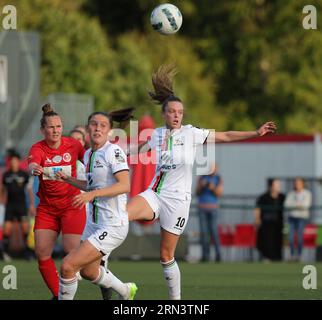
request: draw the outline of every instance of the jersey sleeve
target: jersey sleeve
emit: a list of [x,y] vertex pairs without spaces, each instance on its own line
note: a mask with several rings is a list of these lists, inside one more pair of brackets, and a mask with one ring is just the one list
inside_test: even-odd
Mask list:
[[193,127],[193,138],[194,144],[204,144],[210,132],[208,129],[202,129],[195,127]]
[[126,170],[129,171],[129,168],[127,162],[127,158],[124,152],[119,146],[115,145],[113,145],[110,151],[107,156],[107,160],[109,163],[111,167],[111,169],[113,173],[114,174],[118,172]]
[[43,153],[42,149],[38,146],[37,145],[33,145],[30,150],[29,152],[28,159],[28,166],[31,163],[36,163],[40,165],[42,159]]

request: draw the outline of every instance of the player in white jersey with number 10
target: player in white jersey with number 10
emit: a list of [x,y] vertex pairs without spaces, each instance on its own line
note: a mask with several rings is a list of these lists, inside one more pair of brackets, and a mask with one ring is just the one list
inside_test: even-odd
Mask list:
[[188,220],[191,195],[192,173],[193,164],[196,154],[197,145],[214,142],[231,142],[264,135],[275,131],[276,127],[273,122],[267,122],[256,131],[241,132],[243,131],[213,132],[188,125],[182,125],[184,110],[183,102],[173,94],[172,78],[175,74],[175,69],[170,66],[163,66],[151,77],[155,92],[149,94],[156,102],[162,105],[162,116],[165,121],[165,126],[155,129],[150,141],[139,146],[139,152],[144,152],[152,149],[156,149],[156,174],[151,184],[147,190],[131,199],[127,206],[129,220],[151,220],[159,217],[161,230],[160,258],[168,288],[170,299],[181,299],[181,288],[180,271],[174,257],[176,247],[180,236],[184,230]]
[[88,119],[88,129],[90,137],[91,148],[87,150],[84,156],[84,164],[86,168],[87,181],[83,181],[72,178],[61,172],[55,174],[61,180],[86,191],[73,199],[73,205],[80,208],[89,202],[89,211],[85,229],[82,236],[82,242],[80,246],[65,257],[62,263],[59,290],[59,300],[69,300],[73,299],[77,289],[77,274],[79,270],[82,277],[104,288],[112,288],[119,294],[121,299],[132,300],[138,287],[133,283],[123,283],[110,272],[100,265],[102,257],[106,257],[125,240],[129,229],[128,216],[126,210],[127,193],[130,189],[129,172],[126,156],[120,147],[108,141],[108,134],[112,126],[112,117],[104,112],[93,112]]

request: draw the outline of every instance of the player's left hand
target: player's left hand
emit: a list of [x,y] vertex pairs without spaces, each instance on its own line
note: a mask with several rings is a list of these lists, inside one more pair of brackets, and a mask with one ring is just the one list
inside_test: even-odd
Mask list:
[[93,200],[94,197],[93,196],[91,193],[92,192],[85,192],[78,195],[73,198],[72,205],[75,207],[81,208],[87,203]]
[[259,136],[263,136],[269,133],[275,133],[276,129],[277,131],[277,127],[276,125],[273,121],[269,121],[262,125],[257,131],[257,132]]

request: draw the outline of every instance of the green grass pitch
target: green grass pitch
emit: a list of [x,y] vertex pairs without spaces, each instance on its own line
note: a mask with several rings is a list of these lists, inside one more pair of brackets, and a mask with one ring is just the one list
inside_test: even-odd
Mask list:
[[[317,270],[317,290],[304,290],[302,284],[303,278],[307,275],[302,272],[305,264],[295,263],[272,263],[268,264],[254,263],[195,263],[179,262],[182,281],[182,298],[189,300],[251,300],[274,299],[280,300],[285,299],[322,299],[322,263],[313,263]],[[40,275],[35,261],[30,262],[19,260],[15,260],[9,263],[0,262],[0,300],[7,299],[13,300],[17,299],[24,300],[48,300],[51,296]],[[162,273],[162,268],[158,261],[111,261],[110,266],[113,273],[125,282],[133,281],[137,283],[139,289],[136,298],[138,300],[167,300],[167,288]],[[78,291],[75,298],[79,300],[90,299],[101,299],[99,288],[82,279],[79,283]],[[15,266],[17,271],[17,290],[5,290],[2,285],[6,275],[3,271],[4,266],[9,264]],[[58,267],[60,262],[56,261]]]

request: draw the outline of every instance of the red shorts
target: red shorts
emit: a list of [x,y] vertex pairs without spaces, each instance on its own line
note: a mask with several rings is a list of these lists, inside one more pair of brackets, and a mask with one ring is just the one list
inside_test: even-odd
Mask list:
[[44,205],[39,205],[37,208],[37,212],[35,220],[34,230],[41,229],[49,229],[57,232],[58,233],[62,232],[62,234],[82,234],[86,223],[86,211],[85,206],[81,209],[76,208],[71,206],[63,209],[59,209],[55,207]]

